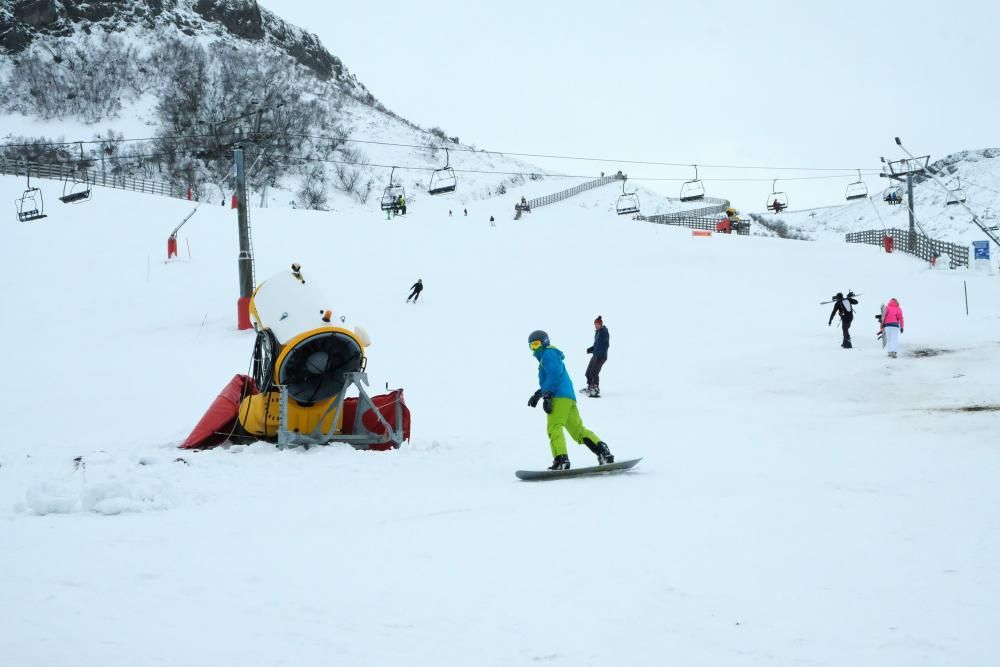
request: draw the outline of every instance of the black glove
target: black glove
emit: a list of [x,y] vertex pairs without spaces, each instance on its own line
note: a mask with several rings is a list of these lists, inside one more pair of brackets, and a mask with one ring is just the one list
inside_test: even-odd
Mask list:
[[546,414],[551,414],[553,407],[553,397],[551,392],[545,392],[543,395],[543,409]]
[[543,393],[540,389],[535,391],[529,399],[527,405],[532,408],[536,407],[539,400],[542,398]]
[[590,354],[593,353],[594,348],[592,346],[587,348],[586,353]]
[[904,330],[901,326],[900,330],[900,334],[903,334],[904,332]]

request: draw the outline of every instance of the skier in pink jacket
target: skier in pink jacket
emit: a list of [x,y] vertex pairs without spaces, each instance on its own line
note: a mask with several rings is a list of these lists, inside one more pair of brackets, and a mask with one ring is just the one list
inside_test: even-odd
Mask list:
[[903,333],[904,327],[904,317],[898,302],[894,297],[888,301],[882,323],[882,330],[885,337],[886,345],[889,357],[893,358],[897,358],[899,339],[899,335]]

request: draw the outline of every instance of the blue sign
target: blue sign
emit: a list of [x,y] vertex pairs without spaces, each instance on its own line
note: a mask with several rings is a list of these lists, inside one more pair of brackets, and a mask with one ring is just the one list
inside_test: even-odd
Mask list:
[[974,250],[974,259],[983,259],[988,260],[990,259],[989,246],[989,241],[973,241],[972,243]]

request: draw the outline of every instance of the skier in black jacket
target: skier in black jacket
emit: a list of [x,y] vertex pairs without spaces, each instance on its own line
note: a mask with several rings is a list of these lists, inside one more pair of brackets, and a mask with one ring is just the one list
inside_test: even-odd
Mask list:
[[423,291],[422,279],[418,279],[416,283],[411,286],[411,292],[406,301],[409,302],[412,298],[414,305],[419,297],[419,295]]
[[586,371],[587,387],[587,396],[592,397],[600,397],[599,377],[600,371],[607,359],[609,346],[609,331],[603,324],[603,320],[600,315],[594,320],[595,332],[594,344],[587,349],[587,353],[592,355]]
[[833,298],[834,306],[828,322],[828,326],[832,325],[832,321],[835,315],[840,315],[843,335],[843,341],[841,346],[846,349],[852,348],[851,338],[849,331],[854,315],[853,306],[859,304],[854,293],[849,291],[846,298],[843,293],[838,292]]

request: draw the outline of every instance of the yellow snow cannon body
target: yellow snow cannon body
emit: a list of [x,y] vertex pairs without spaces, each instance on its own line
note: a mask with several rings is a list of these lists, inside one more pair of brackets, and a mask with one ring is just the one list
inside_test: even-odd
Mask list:
[[245,397],[240,403],[238,422],[244,432],[263,440],[276,440],[281,412],[281,386],[287,391],[285,423],[287,431],[294,433],[332,433],[341,431],[342,416],[331,408],[345,386],[346,374],[364,371],[366,362],[365,349],[371,342],[363,328],[349,326],[345,317],[337,315],[319,293],[306,283],[297,266],[292,271],[278,274],[262,282],[251,297],[250,314],[258,335],[254,355],[254,376],[259,379],[260,393]]

